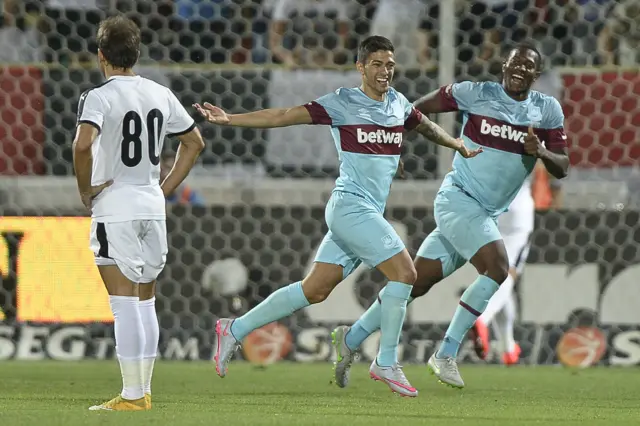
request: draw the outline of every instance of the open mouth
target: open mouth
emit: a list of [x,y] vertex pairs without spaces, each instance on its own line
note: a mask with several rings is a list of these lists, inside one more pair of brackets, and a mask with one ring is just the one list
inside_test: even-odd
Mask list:
[[520,74],[515,73],[511,75],[511,77],[513,81],[521,84],[525,83],[525,77]]
[[389,79],[387,78],[377,78],[376,80],[379,84],[384,85],[388,85],[389,83]]

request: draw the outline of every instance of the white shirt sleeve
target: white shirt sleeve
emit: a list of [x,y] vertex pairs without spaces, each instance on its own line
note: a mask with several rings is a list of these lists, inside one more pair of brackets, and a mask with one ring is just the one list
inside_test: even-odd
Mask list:
[[291,11],[291,2],[288,0],[277,0],[273,10],[272,20],[277,21],[283,21],[288,19]]
[[170,116],[167,121],[167,126],[166,128],[167,136],[179,136],[188,133],[196,127],[195,121],[189,114],[173,93],[168,89],[170,100]]
[[97,128],[100,133],[103,125],[106,108],[100,96],[94,90],[88,90],[81,95],[78,106],[77,121],[78,125],[83,123],[92,125]]

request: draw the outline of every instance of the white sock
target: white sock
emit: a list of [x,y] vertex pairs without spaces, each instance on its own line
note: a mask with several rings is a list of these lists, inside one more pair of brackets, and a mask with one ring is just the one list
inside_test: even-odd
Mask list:
[[492,328],[495,339],[499,342],[499,349],[501,353],[506,353],[508,350],[508,345],[505,339],[506,317],[503,309],[495,315],[495,316],[492,322]]
[[505,344],[507,352],[511,352],[515,350],[516,344],[514,337],[514,326],[516,318],[516,306],[513,294],[508,300],[503,309],[505,320],[503,331]]
[[120,365],[123,383],[122,398],[130,400],[138,399],[144,397],[143,384],[142,357],[145,340],[144,332],[138,304],[140,298],[127,296],[110,296],[110,303],[114,318],[114,323],[116,347],[116,352]]
[[494,339],[498,341],[501,347],[500,349],[503,353],[505,351],[504,344],[503,332],[504,328],[504,310],[500,310],[495,316],[491,324],[492,333]]
[[487,306],[482,314],[479,318],[485,325],[489,325],[493,319],[496,313],[502,309],[510,298],[514,285],[514,281],[511,275],[509,274],[504,282],[500,285],[498,290],[491,297]]
[[139,306],[145,337],[145,343],[143,353],[143,377],[144,393],[151,394],[151,384],[155,360],[157,356],[157,351],[159,339],[159,327],[155,307],[155,296],[153,298],[139,302]]

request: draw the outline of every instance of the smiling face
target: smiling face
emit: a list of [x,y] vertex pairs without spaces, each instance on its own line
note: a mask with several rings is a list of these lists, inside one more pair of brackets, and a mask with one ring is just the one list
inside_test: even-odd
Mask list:
[[502,68],[503,74],[503,86],[508,94],[513,97],[519,97],[526,96],[533,84],[540,74],[540,65],[541,59],[537,52],[528,48],[517,48],[512,50],[504,63]]
[[393,77],[395,68],[394,52],[383,50],[379,50],[368,55],[364,62],[357,62],[357,68],[361,73],[363,86],[378,96],[381,96],[387,92]]

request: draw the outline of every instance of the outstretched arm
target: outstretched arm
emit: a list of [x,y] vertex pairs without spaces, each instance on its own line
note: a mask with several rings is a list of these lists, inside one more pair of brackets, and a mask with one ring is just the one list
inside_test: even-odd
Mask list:
[[439,145],[447,147],[457,151],[465,158],[470,158],[475,156],[482,152],[482,148],[471,151],[466,148],[462,139],[456,139],[451,136],[439,126],[435,123],[428,119],[425,115],[421,115],[419,124],[414,129],[428,139]]
[[284,108],[266,109],[254,112],[241,114],[228,114],[220,108],[216,107],[209,103],[203,105],[197,104],[193,105],[198,111],[203,116],[210,122],[214,124],[239,127],[262,128],[273,128],[304,124],[312,124],[312,118],[308,110],[303,106],[298,106],[290,108]]
[[430,114],[447,112],[452,111],[451,107],[445,100],[442,95],[442,87],[420,98],[414,102],[414,106],[423,114]]

